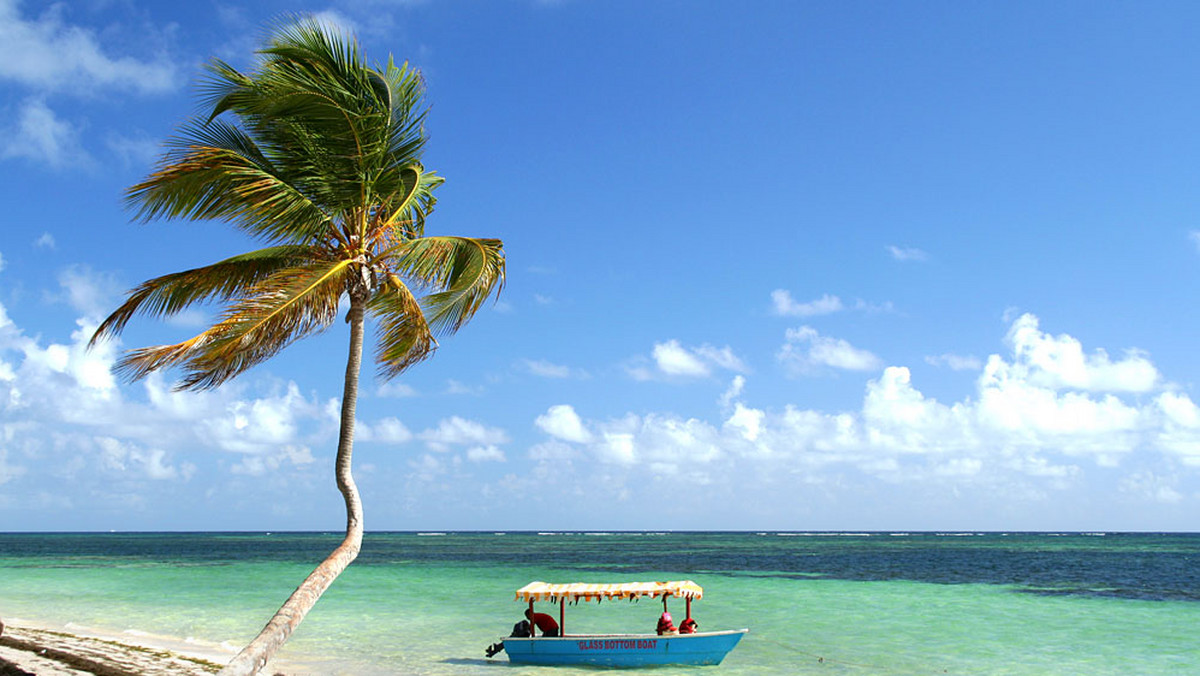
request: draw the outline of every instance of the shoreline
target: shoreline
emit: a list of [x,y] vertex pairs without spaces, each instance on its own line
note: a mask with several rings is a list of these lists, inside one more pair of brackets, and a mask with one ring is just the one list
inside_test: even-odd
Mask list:
[[[59,627],[21,618],[0,619],[0,676],[213,676],[231,659],[236,651],[217,646],[207,647],[184,640],[140,634],[119,634],[70,625]],[[290,670],[289,665],[273,660],[262,673],[274,676],[299,676],[305,672]]]
[[220,670],[222,665],[198,655],[186,655],[159,646],[145,645],[144,641],[121,641],[77,634],[33,625],[22,620],[5,623],[0,639],[0,674],[7,676],[128,676],[210,676]]

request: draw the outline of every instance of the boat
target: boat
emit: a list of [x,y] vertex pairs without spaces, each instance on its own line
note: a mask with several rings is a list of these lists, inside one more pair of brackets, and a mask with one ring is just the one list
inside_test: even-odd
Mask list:
[[[488,657],[503,649],[511,663],[539,665],[585,665],[605,667],[635,667],[665,665],[718,665],[749,630],[745,628],[733,630],[681,633],[673,627],[667,605],[668,598],[683,598],[686,603],[686,617],[680,626],[685,631],[695,626],[691,609],[693,601],[703,597],[703,588],[690,580],[661,582],[630,582],[611,584],[579,583],[557,584],[535,581],[516,591],[516,600],[526,602],[531,616],[536,601],[548,601],[559,606],[559,636],[510,636],[488,648]],[[637,600],[643,598],[662,599],[664,616],[660,618],[659,633],[633,634],[591,634],[566,632],[565,605],[581,601]]]

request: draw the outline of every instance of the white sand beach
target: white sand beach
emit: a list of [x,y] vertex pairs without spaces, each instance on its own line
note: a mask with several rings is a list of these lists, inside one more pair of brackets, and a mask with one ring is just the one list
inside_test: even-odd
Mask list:
[[92,632],[50,627],[22,620],[5,620],[0,640],[0,676],[24,676],[31,674],[38,676],[203,676],[215,674],[232,655],[213,650],[193,649],[183,645],[165,645],[167,641],[156,641],[151,638],[130,635],[117,637],[101,635]]

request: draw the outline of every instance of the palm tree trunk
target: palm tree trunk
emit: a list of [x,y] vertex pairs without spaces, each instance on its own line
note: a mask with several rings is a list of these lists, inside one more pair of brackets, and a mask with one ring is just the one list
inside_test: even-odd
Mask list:
[[363,537],[362,504],[351,472],[356,404],[363,345],[364,321],[364,303],[352,296],[348,319],[351,334],[341,413],[341,426],[336,464],[336,475],[338,487],[345,500],[347,516],[346,534],[343,541],[298,587],[257,636],[219,672],[218,676],[255,676],[284,644],[330,585],[358,555]]

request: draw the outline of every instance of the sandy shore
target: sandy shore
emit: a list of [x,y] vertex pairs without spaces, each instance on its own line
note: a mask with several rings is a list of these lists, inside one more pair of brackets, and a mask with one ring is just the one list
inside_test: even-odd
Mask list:
[[[116,634],[69,625],[65,627],[45,625],[29,619],[0,619],[0,676],[212,676],[235,655],[237,649],[228,646],[206,645],[172,638],[130,633]],[[262,672],[262,676],[314,676],[318,673],[305,665],[273,659]]]
[[0,676],[153,676],[208,676],[219,671],[220,665],[197,656],[184,655],[147,646],[92,637],[80,636],[52,630],[8,623],[0,636]]

